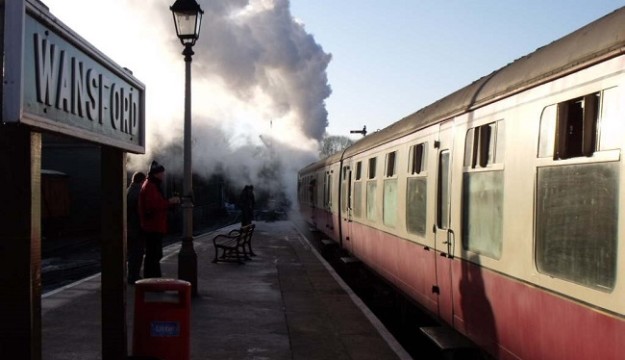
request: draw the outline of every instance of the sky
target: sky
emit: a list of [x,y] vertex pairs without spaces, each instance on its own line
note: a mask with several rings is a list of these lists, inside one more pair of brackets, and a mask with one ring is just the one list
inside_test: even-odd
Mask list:
[[[219,168],[247,181],[254,181],[264,162],[278,157],[289,176],[316,158],[319,141],[327,134],[361,138],[348,132],[366,126],[369,132],[383,128],[525,55],[625,5],[625,1],[605,0],[582,1],[578,0],[391,0],[198,0],[205,13],[192,64],[193,91],[194,171],[201,168],[208,174]],[[142,167],[158,150],[181,142],[184,96],[184,63],[169,7],[174,0],[43,0],[50,12],[121,66],[129,68],[146,86],[147,155],[129,162]],[[183,162],[178,158],[168,161],[177,171]]]
[[521,57],[625,5],[625,1],[603,0],[588,1],[574,0],[526,0],[522,1],[498,0],[421,0],[417,1],[331,0],[291,0],[292,14],[302,20],[306,28],[332,57],[327,71],[332,93],[326,102],[329,115],[329,133],[345,135],[352,129],[360,129],[365,124],[369,130],[381,129]]

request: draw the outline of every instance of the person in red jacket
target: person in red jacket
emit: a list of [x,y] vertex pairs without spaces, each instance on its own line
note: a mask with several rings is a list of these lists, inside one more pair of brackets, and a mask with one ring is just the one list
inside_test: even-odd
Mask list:
[[167,232],[167,212],[169,207],[180,202],[179,197],[174,197],[167,199],[164,195],[161,185],[165,174],[165,170],[163,166],[152,160],[148,173],[148,177],[143,184],[139,196],[139,211],[141,226],[145,236],[144,278],[148,278],[161,277],[160,261],[162,257],[162,243],[163,237]]

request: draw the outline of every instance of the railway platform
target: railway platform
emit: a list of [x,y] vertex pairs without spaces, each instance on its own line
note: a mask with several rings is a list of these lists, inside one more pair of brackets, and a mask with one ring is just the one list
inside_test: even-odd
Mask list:
[[[290,221],[258,222],[253,241],[256,257],[242,265],[235,263],[212,263],[214,248],[211,240],[218,233],[225,233],[237,227],[233,226],[196,237],[194,242],[198,266],[198,296],[192,299],[191,312],[191,359],[409,359],[411,358],[335,273]],[[100,287],[100,277],[96,275],[84,280],[44,294],[42,301],[43,358],[47,360],[101,359],[101,320]],[[179,243],[165,248],[161,265],[164,277],[176,278]],[[127,287],[128,350],[131,355],[134,302],[134,286]]]

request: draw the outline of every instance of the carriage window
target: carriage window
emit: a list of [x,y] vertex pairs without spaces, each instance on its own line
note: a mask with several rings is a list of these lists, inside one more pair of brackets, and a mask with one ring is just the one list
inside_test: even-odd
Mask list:
[[504,124],[502,120],[477,127],[468,130],[466,135],[464,165],[473,168],[484,168],[495,163],[502,163],[504,156],[504,147],[505,143],[504,128]]
[[332,206],[332,188],[333,190],[332,181],[332,175],[329,174],[328,176],[327,191],[327,206],[330,207]]
[[536,208],[536,263],[540,272],[599,290],[609,291],[615,287],[617,265],[618,215],[619,172],[620,162],[543,167],[537,170]]
[[462,240],[464,249],[497,259],[501,257],[503,233],[503,170],[491,167],[493,163],[503,163],[505,147],[504,121],[498,121],[467,130],[464,162],[465,168],[462,191],[463,197]]
[[556,105],[552,105],[545,108],[542,113],[540,123],[540,128],[539,143],[538,156],[542,158],[545,157],[552,157],[553,155],[555,137],[556,125],[556,113],[557,115]]
[[327,208],[330,204],[330,196],[331,182],[331,178],[328,172],[324,175],[323,200],[323,206]]
[[397,209],[398,205],[397,203],[398,199],[397,186],[398,182],[397,178],[393,178],[384,180],[383,208],[383,221],[385,225],[390,227],[394,227],[396,222]]
[[351,207],[351,203],[352,199],[351,194],[351,174],[349,166],[343,166],[343,180],[341,183],[341,197],[342,211],[347,212]]
[[376,158],[370,158],[369,160],[368,175],[368,179],[374,179],[376,174]]
[[586,96],[559,103],[557,109],[555,148],[554,160],[585,156],[591,156],[595,150],[596,142],[598,107],[600,97],[600,93],[595,93]]
[[475,128],[472,128],[467,131],[465,142],[465,147],[464,166],[467,167],[471,166],[472,162],[473,154],[473,143],[475,135]]
[[356,165],[356,176],[355,180],[361,180],[362,172],[362,161],[358,161]]
[[503,234],[503,170],[492,170],[494,171],[465,172],[463,178],[463,224],[462,228],[463,234],[462,240],[464,249],[497,259],[501,257]]
[[375,221],[377,218],[376,214],[377,188],[377,181],[368,181],[366,185],[366,207],[367,211],[366,214],[368,220]]
[[363,205],[362,196],[363,198],[362,191],[362,182],[360,181],[362,178],[362,161],[358,161],[356,164],[356,171],[355,180],[353,186],[354,186],[353,201],[353,213],[355,217],[360,218],[362,217],[362,209]]
[[505,155],[505,146],[506,142],[505,131],[505,121],[498,121],[496,124],[496,132],[497,130],[495,149],[494,162],[499,164],[504,163]]
[[623,122],[618,115],[619,109],[618,93],[617,88],[611,88],[546,107],[541,115],[538,157],[552,157],[556,160],[587,156],[591,157],[595,151],[617,149],[621,147],[622,140],[619,136],[623,128]]
[[396,151],[387,154],[386,159],[386,177],[391,177],[395,175],[396,175]]
[[354,183],[353,208],[354,216],[358,218],[362,218],[362,182],[359,181]]
[[424,236],[426,232],[427,188],[427,177],[423,176],[424,177],[411,177],[407,179],[406,208],[406,221],[407,231],[413,234]]
[[407,178],[406,193],[406,229],[409,233],[424,236],[426,232],[427,186],[426,168],[427,150],[427,142],[411,146],[410,155],[410,159],[409,174],[414,175]]
[[619,101],[617,88],[612,88],[603,91],[602,95],[601,118],[599,126],[600,137],[599,138],[599,150],[607,150],[620,148],[623,141],[622,136],[624,129],[624,122],[620,113],[620,101]]
[[316,178],[313,177],[310,181],[309,185],[309,189],[310,201],[311,205],[316,206],[317,204],[317,189],[316,185],[317,181]]
[[425,163],[426,157],[426,143],[423,143],[412,146],[410,152],[410,165],[409,174],[419,174],[425,170],[426,162]]
[[437,225],[439,229],[447,229],[449,226],[450,194],[449,183],[450,159],[450,154],[449,150],[445,150],[440,153],[439,158],[438,187]]
[[324,175],[323,199],[323,206],[328,208],[332,206],[332,176],[330,171],[327,171]]

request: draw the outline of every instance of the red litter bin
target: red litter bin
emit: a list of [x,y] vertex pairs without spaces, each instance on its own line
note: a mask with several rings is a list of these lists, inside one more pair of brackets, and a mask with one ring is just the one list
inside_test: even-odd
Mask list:
[[135,282],[135,301],[133,343],[133,356],[155,357],[162,360],[190,360],[190,312],[191,284],[186,281],[162,278],[151,278]]

